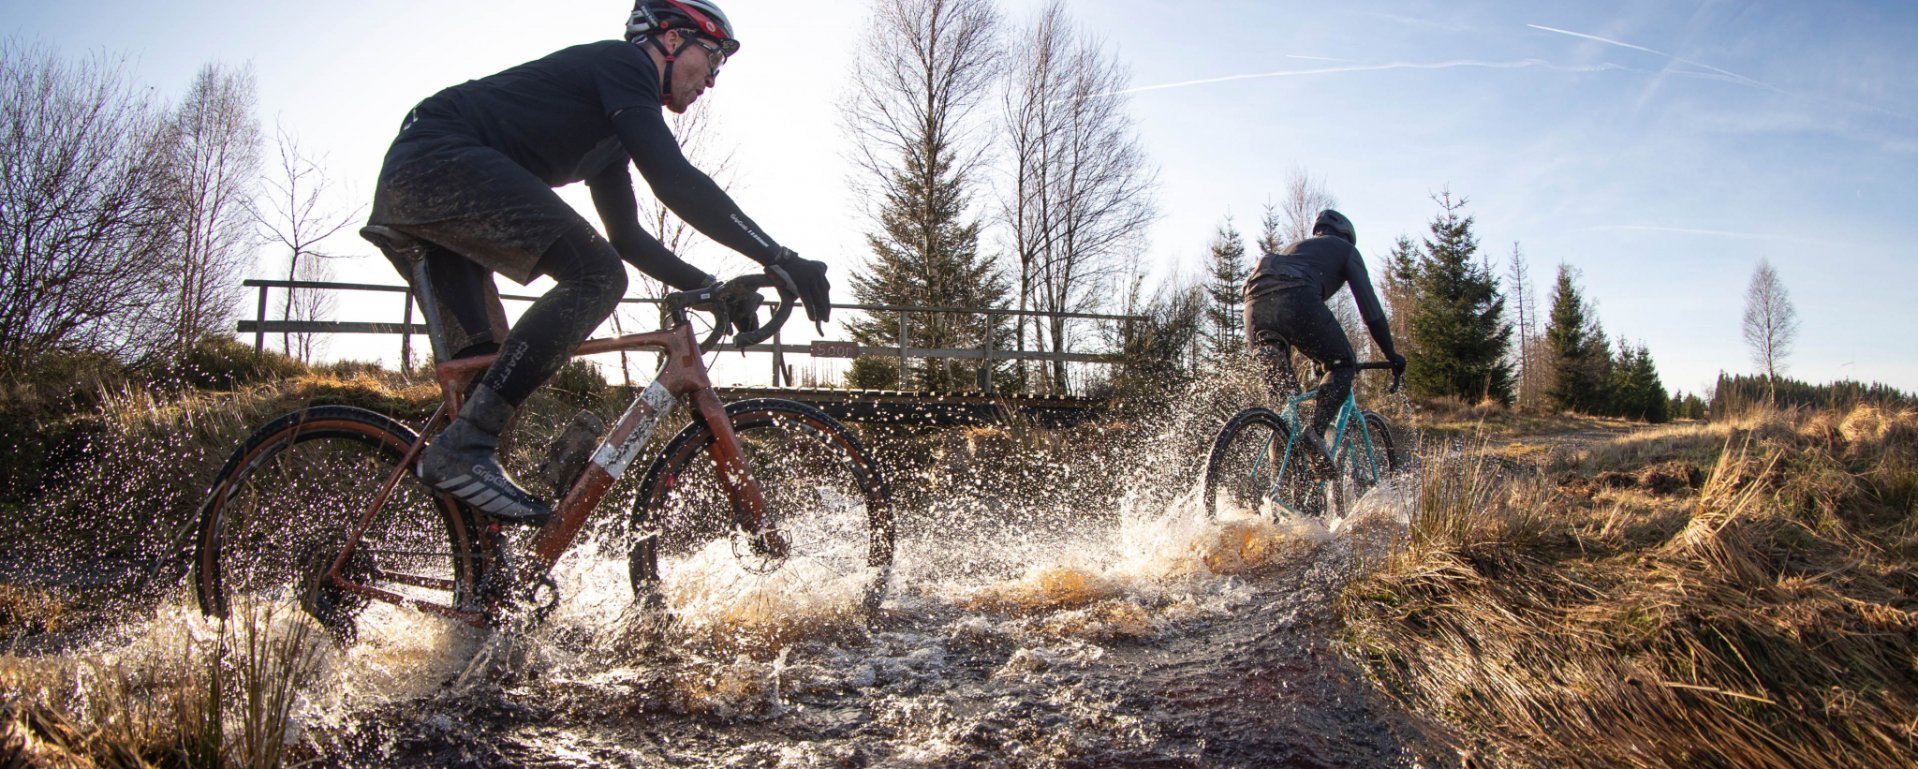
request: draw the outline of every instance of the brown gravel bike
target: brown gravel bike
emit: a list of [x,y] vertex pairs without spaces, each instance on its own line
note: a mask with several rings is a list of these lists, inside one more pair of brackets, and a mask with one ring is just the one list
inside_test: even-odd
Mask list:
[[[733,325],[721,309],[740,293],[776,288],[780,301],[765,326],[734,338],[741,349],[769,338],[791,313],[794,291],[773,275],[750,275],[713,289],[669,294],[662,305],[665,329],[586,341],[575,355],[635,350],[663,351],[665,365],[598,442],[581,471],[551,480],[563,492],[549,521],[536,529],[499,523],[420,482],[412,467],[431,435],[451,421],[470,382],[491,364],[493,356],[438,360],[435,371],[443,402],[419,429],[366,408],[314,405],[274,419],[244,440],[213,481],[197,517],[191,578],[202,612],[224,617],[242,597],[296,602],[344,641],[355,637],[356,619],[372,601],[396,604],[480,626],[496,626],[517,608],[543,615],[560,597],[550,574],[610,491],[647,448],[655,428],[682,400],[690,403],[691,422],[645,461],[629,519],[617,539],[626,550],[632,588],[641,607],[670,609],[674,567],[704,553],[700,579],[712,579],[710,562],[722,562],[734,580],[786,580],[793,590],[842,592],[858,608],[871,611],[884,597],[893,559],[894,514],[880,469],[849,429],[814,407],[788,400],[756,399],[723,404],[710,382],[706,358]],[[431,295],[417,244],[398,232],[371,227],[365,234],[400,264],[411,263],[415,295],[425,304]],[[701,341],[688,320],[692,309],[715,313],[714,331]],[[437,355],[443,353],[432,307],[425,308]]]

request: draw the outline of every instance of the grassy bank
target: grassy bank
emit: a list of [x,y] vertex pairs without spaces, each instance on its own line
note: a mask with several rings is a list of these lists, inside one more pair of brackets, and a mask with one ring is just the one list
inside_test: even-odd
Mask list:
[[1918,551],[1918,414],[1861,407],[1848,413],[1762,413],[1734,425],[1670,426],[1606,439],[1535,465],[1516,464],[1480,453],[1430,450],[1419,473],[1415,513],[1401,547],[1341,596],[1349,643],[1387,689],[1416,712],[1431,714],[1459,729],[1484,766],[1871,767],[1912,764],[1918,716]]
[[238,611],[231,623],[177,625],[178,635],[131,639],[114,653],[54,658],[0,654],[0,691],[8,695],[0,704],[0,767],[187,767],[215,769],[230,767],[279,767],[313,755],[312,744],[286,742],[296,700],[318,673],[325,634],[303,616],[286,616],[262,607]]

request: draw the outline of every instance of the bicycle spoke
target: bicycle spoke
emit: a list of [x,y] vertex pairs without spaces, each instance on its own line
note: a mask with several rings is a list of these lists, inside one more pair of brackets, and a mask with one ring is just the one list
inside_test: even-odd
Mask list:
[[202,510],[196,557],[196,585],[204,611],[223,615],[233,600],[293,601],[344,637],[351,635],[352,619],[367,598],[338,588],[326,575],[340,563],[339,578],[368,587],[401,588],[403,597],[451,607],[470,600],[477,562],[465,547],[472,542],[466,517],[406,473],[342,564],[347,542],[384,484],[395,477],[399,449],[414,440],[405,428],[379,415],[350,407],[322,406],[284,416],[249,437],[235,456],[243,460],[215,482],[216,495]]

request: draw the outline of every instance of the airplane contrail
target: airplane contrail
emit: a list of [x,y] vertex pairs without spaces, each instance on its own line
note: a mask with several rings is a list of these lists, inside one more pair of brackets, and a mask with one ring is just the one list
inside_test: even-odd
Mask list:
[[1723,75],[1737,82],[1763,89],[1783,93],[1780,90],[1764,82],[1707,64],[1682,58],[1665,52],[1634,44],[1593,35],[1536,24],[1526,24],[1531,28],[1643,52],[1666,58],[1678,63],[1700,68]]
[[[1809,94],[1795,93],[1761,81],[1704,63],[1687,59],[1643,46],[1593,35],[1536,24],[1526,24],[1531,28],[1643,52],[1669,59],[1675,62],[1709,71],[1734,82],[1792,98],[1809,99],[1877,113],[1907,121],[1914,120],[1911,116],[1880,106],[1851,100],[1825,94]],[[1692,72],[1686,74],[1696,76],[1711,76],[1704,73]]]
[[1620,231],[1675,234],[1747,240],[1789,242],[1807,240],[1800,236],[1738,231],[1632,224],[1615,224],[1611,225],[1597,225],[1583,228],[1587,231]]
[[1537,67],[1577,72],[1622,71],[1637,71],[1615,64],[1565,65],[1537,59],[1505,62],[1470,60],[1459,60],[1431,63],[1398,62],[1368,65],[1360,65],[1238,74],[1176,82],[1146,85],[1093,95],[1098,96],[1128,95],[1137,93],[1235,81],[1357,72],[1369,72],[1408,69],[1427,70],[1462,68],[1514,69]]

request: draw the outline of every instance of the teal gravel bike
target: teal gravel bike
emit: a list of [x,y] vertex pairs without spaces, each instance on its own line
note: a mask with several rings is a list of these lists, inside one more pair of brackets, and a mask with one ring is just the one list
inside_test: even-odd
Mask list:
[[[1317,388],[1289,397],[1279,412],[1262,406],[1245,409],[1228,420],[1210,449],[1203,481],[1203,502],[1207,516],[1216,518],[1222,511],[1236,509],[1269,517],[1338,518],[1349,514],[1349,506],[1401,465],[1389,424],[1380,414],[1358,407],[1355,394],[1347,396],[1333,424],[1333,436],[1326,443],[1332,454],[1332,475],[1316,473],[1308,453],[1313,451],[1301,435],[1306,423],[1300,416],[1300,407],[1317,398]],[[1359,363],[1359,370],[1392,370],[1391,362]],[[1396,375],[1389,391],[1398,392],[1401,378]]]

